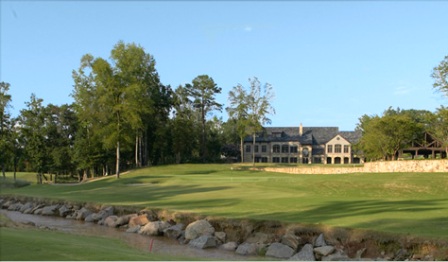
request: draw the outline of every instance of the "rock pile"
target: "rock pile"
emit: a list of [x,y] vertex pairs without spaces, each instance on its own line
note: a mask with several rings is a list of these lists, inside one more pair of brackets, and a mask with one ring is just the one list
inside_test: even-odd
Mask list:
[[[273,232],[259,232],[254,224],[245,224],[242,228],[238,228],[234,222],[219,223],[213,220],[199,219],[189,223],[176,222],[172,219],[166,220],[158,217],[156,212],[145,210],[135,213],[119,215],[116,209],[110,206],[95,209],[87,207],[68,204],[51,204],[28,202],[23,203],[13,199],[0,199],[0,208],[12,211],[18,211],[28,214],[58,216],[94,223],[105,226],[126,229],[126,233],[131,233],[150,236],[164,236],[176,240],[181,244],[187,244],[192,247],[201,249],[218,248],[244,256],[253,255],[264,256],[278,260],[323,261],[367,260],[362,257],[367,248],[360,248],[350,255],[346,253],[344,246],[339,243],[328,241],[323,233],[303,236],[293,229],[284,229]],[[394,255],[387,256],[383,253],[383,257],[374,257],[380,260],[394,260]],[[399,259],[408,259],[411,254],[406,258],[401,251]],[[272,228],[279,227],[274,222]]]

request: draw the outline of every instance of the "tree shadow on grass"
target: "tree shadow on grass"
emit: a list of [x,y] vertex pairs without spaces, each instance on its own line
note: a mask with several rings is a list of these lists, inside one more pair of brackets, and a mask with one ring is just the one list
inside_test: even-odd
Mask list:
[[[435,236],[448,236],[448,210],[447,199],[436,199],[432,200],[406,200],[392,201],[370,200],[342,201],[330,201],[323,205],[315,206],[310,206],[309,209],[301,211],[275,212],[260,214],[246,214],[254,219],[270,220],[277,220],[294,223],[305,224],[318,224],[374,230],[405,234],[411,234]],[[340,225],[334,224],[336,219],[345,219],[344,225]]]

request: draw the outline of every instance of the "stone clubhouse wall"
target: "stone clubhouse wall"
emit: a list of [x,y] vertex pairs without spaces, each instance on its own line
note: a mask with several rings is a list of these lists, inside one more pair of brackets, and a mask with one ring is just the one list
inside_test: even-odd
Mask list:
[[306,165],[294,167],[274,167],[254,168],[270,172],[277,172],[295,174],[335,174],[358,173],[381,173],[404,172],[448,172],[448,159],[441,159],[439,160],[410,160],[392,161],[368,162],[361,166],[355,165],[351,166],[345,165],[340,166],[336,165],[328,165],[322,166]]

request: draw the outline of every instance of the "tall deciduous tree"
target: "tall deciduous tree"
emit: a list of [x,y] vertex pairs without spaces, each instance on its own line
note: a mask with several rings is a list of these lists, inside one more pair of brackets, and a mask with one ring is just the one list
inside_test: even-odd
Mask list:
[[120,175],[120,161],[121,151],[123,147],[129,150],[130,145],[135,144],[135,164],[140,167],[141,142],[145,125],[144,120],[147,115],[155,115],[160,111],[154,111],[154,105],[169,96],[166,88],[161,85],[155,67],[155,61],[153,57],[145,52],[143,48],[134,44],[126,44],[120,41],[116,44],[111,52],[111,58],[110,62],[102,58],[95,58],[89,54],[82,57],[80,70],[73,73],[75,84],[74,96],[76,103],[87,105],[86,109],[80,106],[76,107],[84,126],[96,126],[99,134],[102,138],[102,144],[107,148],[116,148],[116,169],[117,179]]
[[[253,140],[253,148],[255,147],[255,143],[256,137],[257,132],[261,131],[265,124],[270,124],[271,120],[267,115],[275,114],[275,110],[271,104],[274,97],[273,87],[268,82],[262,86],[258,78],[254,77],[253,79],[249,79],[250,85],[250,91],[248,95],[248,99],[247,103],[248,107],[248,117],[249,123],[248,125],[252,134]],[[255,150],[252,150],[253,154],[253,164],[255,164]]]
[[235,120],[236,130],[240,139],[240,148],[241,162],[244,162],[244,156],[243,143],[244,139],[248,134],[248,127],[249,123],[248,114],[249,109],[248,106],[249,98],[247,92],[241,84],[236,85],[229,93],[228,98],[230,105],[226,110],[229,114],[229,118]]
[[0,160],[1,171],[5,179],[5,165],[10,152],[11,152],[10,138],[11,130],[10,116],[8,112],[9,106],[10,108],[11,96],[8,92],[11,84],[4,82],[0,82],[0,153],[1,151]]
[[186,84],[186,90],[192,100],[193,106],[198,109],[200,114],[201,130],[201,137],[200,144],[202,161],[206,161],[207,157],[207,139],[206,118],[208,113],[214,110],[222,110],[222,104],[218,103],[215,96],[221,93],[222,88],[217,86],[213,79],[207,75],[200,75],[194,79],[193,78],[192,84]]
[[444,56],[446,57],[440,62],[440,64],[433,69],[432,77],[434,78],[435,82],[433,85],[433,87],[443,92],[447,97],[448,95],[448,56]]
[[434,125],[434,135],[439,139],[442,141],[444,147],[447,154],[448,156],[448,108],[442,106],[436,110],[436,117]]

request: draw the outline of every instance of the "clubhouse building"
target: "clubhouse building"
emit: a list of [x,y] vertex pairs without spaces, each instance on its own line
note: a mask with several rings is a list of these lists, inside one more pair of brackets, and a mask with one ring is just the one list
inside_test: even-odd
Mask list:
[[255,145],[253,145],[253,136],[247,137],[244,141],[244,162],[252,162],[255,154],[255,162],[272,163],[298,163],[309,164],[313,163],[330,164],[349,164],[364,163],[363,157],[353,150],[353,146],[361,137],[361,132],[355,131],[339,131],[339,127],[303,127],[301,123],[299,127],[265,127],[262,132],[257,134],[255,140]]

